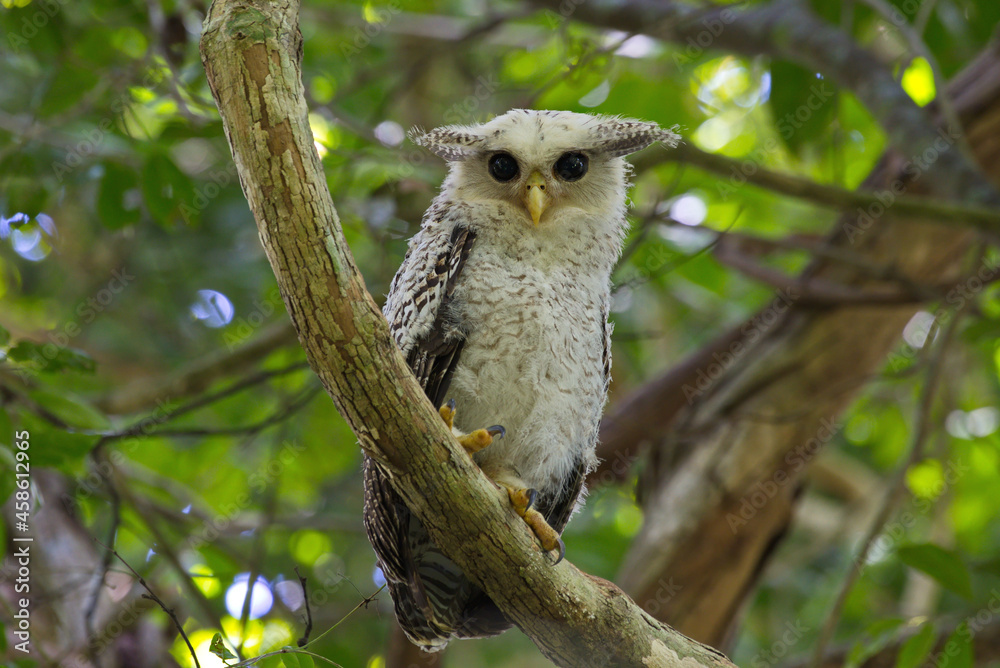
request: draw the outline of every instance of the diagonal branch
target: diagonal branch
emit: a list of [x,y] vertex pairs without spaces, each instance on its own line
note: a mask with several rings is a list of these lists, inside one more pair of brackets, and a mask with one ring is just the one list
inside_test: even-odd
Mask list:
[[916,195],[900,195],[892,189],[875,191],[851,190],[817,182],[811,179],[768,169],[753,161],[732,158],[703,151],[690,144],[682,143],[668,152],[657,152],[639,156],[633,160],[637,170],[641,171],[662,162],[674,162],[693,165],[704,170],[729,178],[729,183],[721,182],[717,188],[724,199],[745,182],[785,195],[825,206],[844,210],[857,209],[868,210],[873,207],[884,206],[888,198],[892,197],[892,207],[897,214],[932,219],[941,224],[956,226],[972,226],[985,231],[1000,232],[1000,212],[997,208]]
[[366,451],[391,473],[393,485],[442,548],[550,658],[562,666],[733,666],[724,656],[677,633],[639,608],[613,584],[585,574],[566,561],[554,566],[507,504],[506,498],[480,471],[458,445],[412,375],[365,287],[344,239],[312,137],[301,82],[302,39],[298,29],[298,1],[215,0],[207,16],[201,44],[203,61],[262,241],[298,335],[313,368]]

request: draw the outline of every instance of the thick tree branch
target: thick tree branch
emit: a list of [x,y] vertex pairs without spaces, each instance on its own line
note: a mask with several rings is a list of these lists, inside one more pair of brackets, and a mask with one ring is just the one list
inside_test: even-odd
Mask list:
[[201,47],[208,78],[219,107],[243,186],[288,310],[312,366],[366,450],[391,473],[394,486],[437,543],[555,663],[565,666],[732,666],[720,653],[691,641],[645,613],[611,583],[584,574],[569,563],[552,564],[498,490],[459,447],[413,377],[364,285],[343,237],[309,127],[299,68],[303,41],[297,27],[298,2],[215,1],[207,15]]

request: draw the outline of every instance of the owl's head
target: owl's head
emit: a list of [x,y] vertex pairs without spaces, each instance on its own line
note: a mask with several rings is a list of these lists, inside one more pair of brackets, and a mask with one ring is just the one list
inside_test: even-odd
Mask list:
[[543,111],[516,109],[478,126],[446,126],[424,133],[414,130],[410,138],[451,163],[446,188],[457,199],[506,201],[522,213],[527,224],[543,225],[567,207],[598,213],[620,211],[624,206],[628,167],[622,157],[659,141],[673,148],[680,140],[677,135],[650,122],[561,111]]

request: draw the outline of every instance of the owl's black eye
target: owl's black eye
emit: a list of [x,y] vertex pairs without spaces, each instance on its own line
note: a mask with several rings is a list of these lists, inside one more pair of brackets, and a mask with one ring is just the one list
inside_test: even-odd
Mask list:
[[507,182],[516,177],[519,173],[519,167],[515,158],[507,153],[498,153],[490,157],[488,165],[489,172],[498,182]]
[[554,169],[556,173],[561,178],[566,181],[576,181],[583,177],[586,173],[588,168],[588,159],[586,155],[576,152],[569,152],[562,155],[555,164]]

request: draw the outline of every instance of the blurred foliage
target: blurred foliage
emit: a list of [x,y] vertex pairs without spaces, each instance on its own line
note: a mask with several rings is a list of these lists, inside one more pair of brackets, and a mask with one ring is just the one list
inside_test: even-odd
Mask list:
[[[32,431],[32,464],[56,468],[75,479],[78,517],[97,536],[110,524],[110,496],[88,455],[97,443],[114,466],[122,505],[115,547],[178,611],[204,666],[221,666],[219,634],[245,657],[294,643],[304,630],[296,567],[308,578],[316,636],[343,618],[380,585],[361,525],[360,453],[355,439],[291,344],[215,377],[205,396],[163,397],[132,415],[107,414],[108,397],[177,373],[200,359],[232,353],[286,316],[242,193],[197,52],[203,2],[0,0],[0,299],[0,462],[11,467],[13,427]],[[555,108],[642,118],[673,127],[700,148],[850,188],[859,185],[884,148],[884,135],[853,96],[794,63],[750,59],[596,29],[511,2],[308,2],[303,9],[304,71],[316,141],[348,240],[374,297],[382,298],[445,168],[403,138],[408,127],[480,121],[513,107]],[[933,637],[935,622],[906,618],[900,603],[922,572],[941,585],[931,604],[935,620],[959,620],[985,608],[1000,586],[997,488],[1000,484],[998,289],[987,285],[947,368],[929,455],[907,473],[907,509],[891,522],[848,600],[838,638],[851,644],[855,662],[919,625],[900,653],[899,666],[923,665]],[[634,175],[634,229],[615,279],[615,374],[612,402],[766,303],[772,291],[717,263],[706,250],[718,229],[767,238],[822,236],[836,214],[688,166],[666,163]],[[855,507],[822,491],[809,491],[803,516],[777,553],[743,620],[733,654],[738,664],[769,665],[807,654],[850,561],[858,526]],[[907,336],[907,345],[846,415],[828,448],[883,481],[906,449],[920,383],[924,339]],[[590,573],[612,579],[643,519],[628,486],[597,488],[565,534],[569,558]],[[939,0],[925,17],[914,0],[892,0],[907,22],[920,21],[926,43],[946,77],[955,73],[985,45],[1000,16],[995,0]],[[936,94],[929,64],[912,58],[900,33],[865,6],[813,0],[817,11],[897,66],[907,91],[923,105]],[[345,666],[382,666],[392,606],[385,593],[349,616],[311,648]],[[455,643],[444,660],[447,666],[547,666],[527,639],[515,631],[488,641]],[[765,259],[791,273],[809,261],[805,250]],[[179,638],[172,653],[183,666],[193,665]],[[263,371],[273,372],[237,391],[225,391]],[[803,632],[786,647],[787,623]],[[0,496],[13,492],[11,476],[3,475]],[[245,592],[255,597],[243,615]]]

